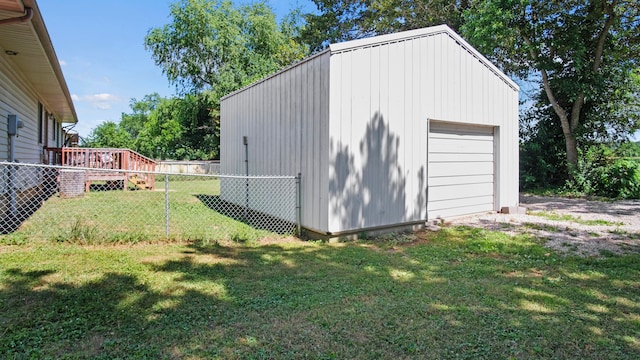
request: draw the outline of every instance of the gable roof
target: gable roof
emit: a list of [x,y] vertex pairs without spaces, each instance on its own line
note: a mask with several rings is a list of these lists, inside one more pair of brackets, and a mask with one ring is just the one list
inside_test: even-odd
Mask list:
[[[42,101],[58,120],[65,123],[77,123],[77,116],[61,67],[39,9],[35,0],[0,0],[0,56],[3,56],[21,71],[40,97]],[[17,53],[11,56],[6,52]]]
[[444,33],[454,40],[458,44],[505,82],[509,86],[516,91],[521,90],[515,82],[475,49],[459,35],[447,25],[439,25],[430,27],[411,30],[366,38],[331,44],[324,50],[308,57],[250,84],[228,94],[220,98],[223,100],[236,94],[244,91],[292,69],[320,56],[327,54],[336,54],[361,48],[376,46],[423,37],[436,35]]
[[412,30],[360,39],[328,45],[331,53],[337,53],[354,50],[359,48],[363,48],[382,45],[402,41],[410,40],[423,37],[441,34],[446,34],[450,37],[470,54],[477,59],[515,90],[519,92],[519,86],[485,57],[481,54],[447,25],[440,25],[430,27]]

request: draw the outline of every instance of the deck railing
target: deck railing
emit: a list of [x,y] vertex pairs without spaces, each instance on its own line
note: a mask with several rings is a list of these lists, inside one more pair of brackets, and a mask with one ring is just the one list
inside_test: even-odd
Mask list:
[[156,162],[153,160],[129,149],[115,148],[78,148],[72,147],[56,148],[44,147],[44,161],[46,164],[96,169],[110,169],[131,170],[130,176],[136,175],[144,179],[148,187],[155,188],[155,176],[149,173],[156,172]]

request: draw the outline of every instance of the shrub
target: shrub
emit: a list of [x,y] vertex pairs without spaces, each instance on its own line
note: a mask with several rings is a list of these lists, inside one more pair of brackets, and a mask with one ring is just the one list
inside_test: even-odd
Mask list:
[[585,153],[581,153],[577,168],[573,174],[573,180],[568,181],[566,186],[567,190],[578,191],[588,195],[594,195],[612,198],[631,199],[640,199],[640,162],[631,158],[619,157],[615,150],[605,145],[591,146]]

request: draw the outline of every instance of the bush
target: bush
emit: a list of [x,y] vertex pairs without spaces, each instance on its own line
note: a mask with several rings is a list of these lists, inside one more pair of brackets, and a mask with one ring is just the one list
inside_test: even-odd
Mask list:
[[631,158],[620,157],[618,153],[610,147],[603,145],[591,146],[585,153],[581,152],[577,169],[573,172],[573,180],[568,181],[566,186],[567,190],[578,191],[588,195],[594,195],[612,198],[629,199],[640,199],[640,162]]

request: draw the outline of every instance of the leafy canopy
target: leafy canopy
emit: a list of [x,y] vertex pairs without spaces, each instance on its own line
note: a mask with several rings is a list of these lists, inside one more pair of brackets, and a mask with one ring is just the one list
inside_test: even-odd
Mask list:
[[319,51],[329,44],[354,39],[441,24],[447,24],[457,31],[463,20],[463,11],[470,7],[470,1],[466,0],[384,0],[378,1],[356,0],[313,0],[318,10],[318,14],[306,14],[305,18],[307,23],[301,32],[301,39],[310,46],[313,51]]
[[237,8],[229,1],[183,0],[171,5],[172,22],[160,28],[151,29],[145,39],[145,48],[151,52],[156,65],[160,66],[169,80],[185,92],[205,90],[211,90],[217,99],[300,59],[307,54],[306,48],[292,39],[296,33],[296,23],[292,16],[285,19],[281,25],[276,22],[274,13],[265,2],[258,2]]
[[520,77],[538,76],[549,104],[558,118],[564,137],[568,169],[574,168],[578,162],[578,143],[586,138],[624,137],[640,128],[639,112],[629,110],[633,107],[629,94],[638,93],[633,87],[632,73],[638,66],[637,59],[640,54],[640,6],[636,1],[604,0],[574,1],[484,0],[474,2],[466,12],[461,30],[470,42],[506,71]]
[[97,126],[84,141],[83,146],[90,147],[103,147],[130,148],[152,158],[173,159],[184,160],[197,159],[206,160],[219,158],[219,124],[211,114],[212,104],[206,93],[193,95],[188,93],[182,97],[164,98],[155,93],[146,96],[141,100],[132,99],[130,103],[131,113],[123,113],[120,123],[105,122]]

